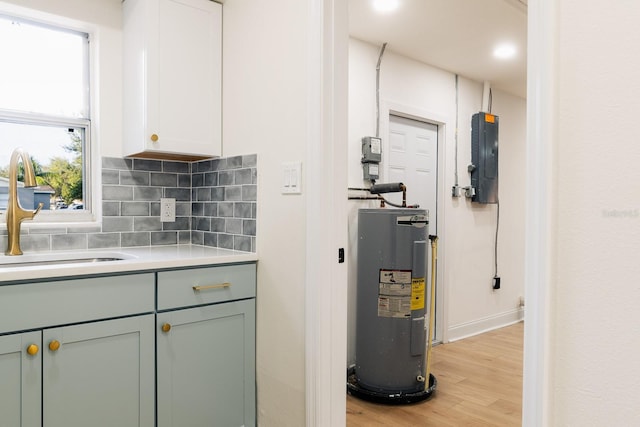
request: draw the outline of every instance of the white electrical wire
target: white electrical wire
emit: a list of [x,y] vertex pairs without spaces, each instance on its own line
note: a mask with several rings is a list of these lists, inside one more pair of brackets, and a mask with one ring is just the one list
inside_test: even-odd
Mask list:
[[384,53],[387,43],[385,42],[382,46],[379,55],[376,68],[376,137],[380,138],[379,137],[380,117],[380,99],[379,95],[380,85],[380,68],[382,57]]

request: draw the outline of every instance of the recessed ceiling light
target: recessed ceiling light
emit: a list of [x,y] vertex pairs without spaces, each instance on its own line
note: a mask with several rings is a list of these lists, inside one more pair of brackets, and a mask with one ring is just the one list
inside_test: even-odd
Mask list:
[[375,11],[382,13],[386,13],[391,12],[395,10],[399,7],[399,0],[373,0],[373,7]]
[[506,43],[498,45],[494,50],[493,54],[495,58],[502,59],[510,59],[515,57],[517,52],[516,46],[510,43]]

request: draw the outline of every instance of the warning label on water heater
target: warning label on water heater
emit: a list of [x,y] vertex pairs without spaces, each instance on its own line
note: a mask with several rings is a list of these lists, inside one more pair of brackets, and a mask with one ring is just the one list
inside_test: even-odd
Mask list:
[[425,277],[419,278],[412,278],[412,283],[411,310],[421,310],[425,308]]
[[379,279],[378,308],[378,317],[407,318],[411,316],[412,294],[412,283],[411,270],[385,270],[381,269]]

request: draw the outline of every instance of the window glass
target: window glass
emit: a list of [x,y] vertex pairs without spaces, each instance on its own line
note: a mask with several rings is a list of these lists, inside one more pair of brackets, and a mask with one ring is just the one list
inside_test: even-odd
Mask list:
[[64,214],[89,210],[89,138],[90,132],[88,67],[89,61],[88,34],[0,15],[0,55],[3,59],[0,69],[0,157],[0,211],[7,210],[9,159],[14,148],[21,147],[30,154],[39,186],[33,189],[19,188],[19,197],[23,208],[34,208],[42,201],[44,217],[47,211]]
[[39,113],[63,117],[88,118],[87,65],[86,67],[87,34],[58,29],[0,15],[0,54],[3,64],[0,68],[0,109]]
[[[81,127],[71,128],[58,125],[45,125],[4,122],[0,121],[0,133],[5,141],[10,141],[10,146],[22,148],[30,154],[38,187],[31,189],[21,189],[20,201],[24,209],[35,209],[39,203],[43,203],[43,210],[84,210],[85,195],[83,157],[85,142],[85,129]],[[10,151],[1,151],[0,156],[0,178],[0,199],[0,209],[6,209],[6,204],[9,169]],[[19,175],[21,180],[21,171]]]

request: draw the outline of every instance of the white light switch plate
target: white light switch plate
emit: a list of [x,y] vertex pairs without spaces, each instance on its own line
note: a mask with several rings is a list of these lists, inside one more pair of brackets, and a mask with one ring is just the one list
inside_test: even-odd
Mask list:
[[282,163],[282,175],[283,179],[282,184],[282,194],[302,194],[301,185],[301,162],[297,162],[288,162]]

